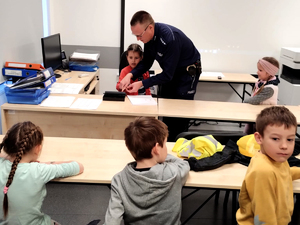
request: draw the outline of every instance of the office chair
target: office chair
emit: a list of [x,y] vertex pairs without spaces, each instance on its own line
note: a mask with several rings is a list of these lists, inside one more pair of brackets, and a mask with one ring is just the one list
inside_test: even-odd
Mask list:
[[121,73],[122,69],[129,65],[128,61],[127,60],[126,53],[127,55],[127,50],[125,51],[121,54],[119,66],[119,74]]

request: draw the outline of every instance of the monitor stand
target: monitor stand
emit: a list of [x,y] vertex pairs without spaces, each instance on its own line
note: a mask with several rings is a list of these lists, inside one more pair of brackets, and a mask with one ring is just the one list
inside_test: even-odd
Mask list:
[[60,78],[62,76],[59,74],[55,74],[57,73],[54,74],[56,78]]

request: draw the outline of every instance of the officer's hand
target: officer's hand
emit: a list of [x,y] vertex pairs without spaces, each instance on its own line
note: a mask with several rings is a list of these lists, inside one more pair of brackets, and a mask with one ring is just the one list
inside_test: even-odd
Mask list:
[[133,75],[132,73],[128,73],[122,80],[119,85],[119,88],[123,91],[127,88],[130,83],[130,79],[134,76]]
[[126,90],[127,92],[131,93],[136,92],[143,86],[142,81],[138,81],[138,82],[133,83],[128,86]]

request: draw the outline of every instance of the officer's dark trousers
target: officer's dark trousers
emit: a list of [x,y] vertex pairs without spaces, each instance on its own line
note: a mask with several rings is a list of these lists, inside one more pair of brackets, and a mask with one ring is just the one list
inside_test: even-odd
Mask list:
[[[160,98],[176,99],[193,100],[196,92],[197,83],[198,83],[200,75],[196,75],[193,79],[195,81],[190,81],[189,83],[184,84],[189,88],[187,89],[183,88],[181,93],[177,90],[183,87],[175,83],[169,83],[161,86]],[[171,142],[175,142],[176,140],[176,136],[182,132],[184,132],[188,130],[190,118],[165,117],[163,117],[162,121],[168,126],[169,134],[168,141]],[[186,74],[187,77],[190,74]],[[188,110],[190,109],[185,109]]]

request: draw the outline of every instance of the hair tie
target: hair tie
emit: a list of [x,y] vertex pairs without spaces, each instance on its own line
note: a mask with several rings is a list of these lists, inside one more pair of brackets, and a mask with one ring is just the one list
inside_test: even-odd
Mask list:
[[7,194],[8,189],[9,188],[5,186],[3,190],[4,194]]
[[263,59],[260,59],[258,62],[267,73],[271,76],[275,76],[279,68],[278,68],[269,62]]

